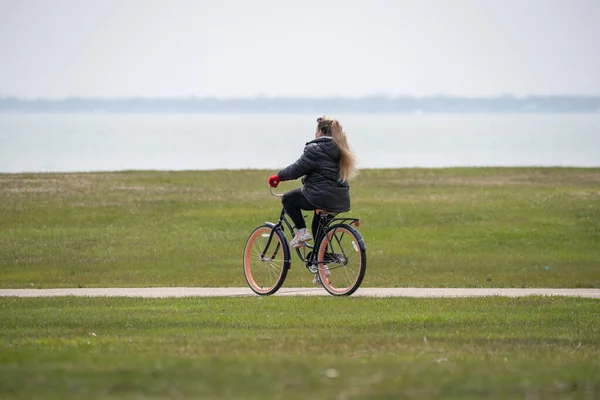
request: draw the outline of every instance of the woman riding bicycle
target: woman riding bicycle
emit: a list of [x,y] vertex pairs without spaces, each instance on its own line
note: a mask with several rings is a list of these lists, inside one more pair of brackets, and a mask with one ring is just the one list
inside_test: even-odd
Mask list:
[[316,236],[318,221],[316,210],[322,210],[335,213],[346,212],[350,210],[350,197],[348,181],[357,175],[356,164],[356,157],[349,147],[347,137],[340,123],[336,120],[325,116],[317,119],[317,126],[314,140],[307,142],[303,153],[297,161],[283,169],[268,179],[269,186],[276,188],[281,181],[295,180],[302,177],[303,187],[289,191],[283,195],[282,202],[283,207],[294,223],[297,230],[296,235],[289,244],[295,248],[304,246],[306,242],[312,240],[312,235],[308,232],[301,210],[315,210],[311,228],[312,234]]

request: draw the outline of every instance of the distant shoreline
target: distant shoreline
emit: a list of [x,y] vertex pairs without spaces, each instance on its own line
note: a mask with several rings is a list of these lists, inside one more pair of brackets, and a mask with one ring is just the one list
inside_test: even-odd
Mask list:
[[[90,175],[144,174],[169,176],[174,175],[199,174],[249,173],[273,171],[273,169],[265,168],[217,168],[213,169],[124,169],[53,171],[34,171],[6,172],[0,171],[0,177],[8,177],[25,176],[32,177],[36,176],[40,177],[63,176]],[[370,167],[360,168],[359,171],[368,172],[407,172],[414,173],[419,171],[424,173],[429,172],[433,173],[452,172],[466,172],[470,171],[471,173],[488,171],[495,172],[545,172],[543,173],[578,171],[595,173],[600,172],[600,166],[571,166],[567,165],[563,166],[559,165],[553,166],[534,166],[520,165],[500,166],[493,165],[491,166],[452,166],[430,167]]]
[[106,113],[121,114],[144,113],[203,114],[249,114],[358,113],[364,114],[467,113],[527,113],[600,113],[600,96],[536,96],[518,97],[507,95],[495,97],[477,98],[453,97],[399,97],[377,96],[354,98],[331,97],[327,98],[286,98],[280,97],[232,98],[228,99],[208,98],[82,98],[76,97],[61,99],[24,99],[13,97],[0,97],[0,113]]

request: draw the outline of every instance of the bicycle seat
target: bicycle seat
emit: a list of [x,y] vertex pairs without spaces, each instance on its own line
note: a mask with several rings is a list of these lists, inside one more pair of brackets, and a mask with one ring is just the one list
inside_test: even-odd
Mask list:
[[316,209],[315,212],[319,215],[323,217],[329,216],[334,217],[338,214],[337,212],[333,212],[321,209]]

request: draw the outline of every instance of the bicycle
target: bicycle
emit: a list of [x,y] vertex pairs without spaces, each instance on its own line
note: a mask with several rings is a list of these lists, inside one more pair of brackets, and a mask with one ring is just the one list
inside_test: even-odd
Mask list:
[[[304,247],[296,248],[296,253],[311,274],[315,276],[313,283],[320,283],[326,291],[335,296],[349,296],[357,290],[363,281],[366,270],[366,245],[361,235],[356,228],[360,225],[359,219],[350,217],[336,218],[337,214],[323,210],[317,210],[319,218],[318,228],[313,245],[306,243]],[[247,283],[257,295],[271,295],[277,292],[283,284],[291,267],[291,258],[292,250],[285,232],[286,227],[292,238],[295,234],[295,229],[282,207],[278,223],[266,222],[253,230],[246,242],[243,259],[244,272]],[[269,189],[273,196],[281,197],[284,195]]]

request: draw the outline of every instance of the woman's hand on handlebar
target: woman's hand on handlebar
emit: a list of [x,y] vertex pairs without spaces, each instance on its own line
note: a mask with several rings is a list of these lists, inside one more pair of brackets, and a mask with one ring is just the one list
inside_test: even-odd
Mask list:
[[275,188],[277,187],[280,182],[278,175],[274,175],[270,177],[269,176],[268,182],[270,187]]

